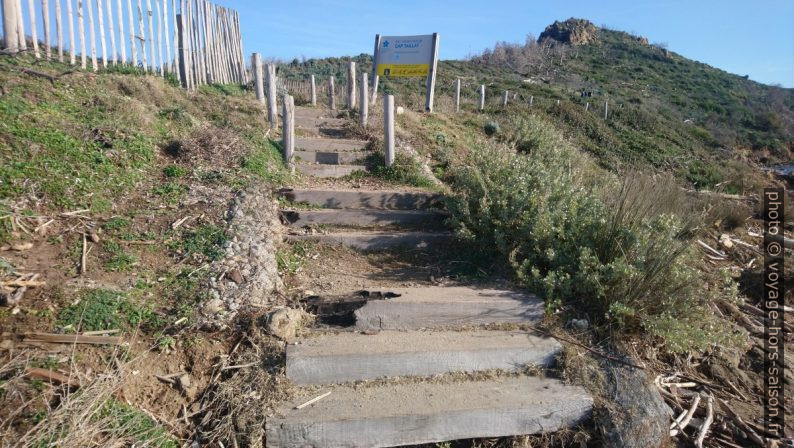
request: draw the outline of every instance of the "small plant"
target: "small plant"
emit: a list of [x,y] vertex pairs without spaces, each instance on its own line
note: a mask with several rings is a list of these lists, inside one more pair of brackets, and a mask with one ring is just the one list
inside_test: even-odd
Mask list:
[[483,129],[486,135],[491,136],[498,134],[500,131],[500,127],[498,123],[493,121],[489,121],[484,125]]
[[163,352],[168,353],[174,349],[176,344],[176,340],[172,336],[168,335],[162,335],[157,338],[156,344],[159,350]]
[[276,256],[277,266],[280,272],[292,274],[295,274],[301,270],[306,258],[314,247],[314,243],[309,241],[300,241],[293,244],[286,250],[280,250],[276,252]]
[[115,231],[127,228],[130,223],[128,219],[121,217],[112,217],[102,224],[102,229],[109,231]]
[[104,264],[105,270],[112,272],[125,272],[131,270],[137,261],[136,257],[124,251],[120,244],[113,241],[106,241],[103,246],[103,248],[109,255]]
[[167,202],[171,203],[175,203],[179,201],[183,194],[187,191],[187,187],[183,185],[176,182],[168,182],[156,187],[153,191],[155,195],[163,197]]
[[187,174],[188,170],[184,167],[175,164],[171,164],[164,168],[163,172],[166,178],[177,178],[185,176]]
[[194,230],[187,231],[183,235],[182,239],[173,247],[187,257],[194,254],[200,255],[210,261],[214,261],[223,257],[224,253],[223,247],[229,237],[227,233],[223,228],[210,224],[204,224],[199,226]]

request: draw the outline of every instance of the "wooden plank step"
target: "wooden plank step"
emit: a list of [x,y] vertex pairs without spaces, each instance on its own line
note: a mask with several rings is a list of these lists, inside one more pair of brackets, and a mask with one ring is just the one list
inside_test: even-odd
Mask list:
[[457,287],[429,287],[391,288],[388,292],[401,295],[387,300],[371,300],[354,312],[357,330],[403,330],[425,328],[454,328],[469,325],[481,325],[499,323],[533,324],[539,322],[544,316],[544,302],[535,295],[518,291],[490,289],[481,289]]
[[374,191],[362,190],[322,190],[283,188],[277,192],[278,195],[292,202],[308,204],[324,208],[408,210],[413,210],[433,208],[440,208],[443,200],[439,194],[428,192]]
[[409,228],[419,228],[425,230],[438,230],[444,228],[444,222],[448,215],[440,211],[422,210],[372,210],[350,209],[324,209],[322,210],[282,210],[281,215],[284,222],[294,227],[299,227],[316,224],[357,227],[384,226],[399,226]]
[[429,376],[451,372],[472,372],[493,369],[516,371],[527,365],[538,365],[547,366],[553,363],[555,356],[561,349],[561,345],[554,339],[540,337],[524,331],[496,331],[477,330],[473,331],[382,331],[374,335],[351,332],[325,333],[299,341],[297,345],[287,345],[286,373],[288,378],[299,385],[326,384],[400,376]]
[[480,381],[441,383],[419,382],[356,388],[336,386],[330,389],[331,395],[301,409],[294,408],[321,394],[315,391],[305,391],[278,408],[275,416],[266,419],[266,446],[270,448],[329,447],[372,448],[420,444],[472,438],[488,438],[550,432],[575,425],[588,417],[594,401],[582,387],[565,385],[558,380],[519,376]]
[[295,107],[295,114],[296,118],[300,117],[323,118],[336,118],[338,115],[338,111],[333,111],[329,109],[320,107],[315,108],[301,107]]
[[454,239],[452,233],[446,232],[398,232],[376,231],[364,231],[360,232],[338,232],[323,234],[301,235],[287,235],[288,240],[295,241],[308,240],[330,245],[343,245],[359,250],[366,251],[381,250],[395,248],[424,249],[436,245],[450,244]]
[[361,151],[352,151],[330,152],[298,150],[294,150],[294,155],[298,162],[314,163],[334,165],[353,164],[366,158],[369,153]]
[[369,142],[364,140],[339,139],[329,138],[296,138],[295,147],[297,149],[316,151],[324,151],[328,152],[337,151],[362,151],[368,146]]
[[322,178],[335,178],[344,177],[358,171],[367,171],[367,167],[363,165],[332,165],[314,164],[296,163],[295,166],[298,171],[306,175]]

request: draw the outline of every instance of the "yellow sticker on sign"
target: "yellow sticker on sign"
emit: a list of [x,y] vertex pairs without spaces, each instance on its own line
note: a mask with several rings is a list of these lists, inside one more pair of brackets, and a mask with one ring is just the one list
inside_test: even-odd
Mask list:
[[385,77],[414,77],[429,76],[430,64],[378,64],[377,69],[377,75]]

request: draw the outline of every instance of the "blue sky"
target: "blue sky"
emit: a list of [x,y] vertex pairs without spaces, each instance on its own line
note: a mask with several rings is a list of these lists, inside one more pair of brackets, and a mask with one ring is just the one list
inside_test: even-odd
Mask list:
[[307,0],[277,1],[245,0],[215,0],[220,4],[237,9],[241,16],[245,53],[259,52],[264,56],[284,59],[350,55],[372,52],[375,34],[404,35],[439,32],[441,36],[440,59],[457,59],[491,46],[497,41],[523,42],[528,32],[538,36],[549,23],[571,17],[586,18],[594,23],[646,36],[650,41],[668,43],[669,49],[687,57],[768,84],[779,83],[787,87],[794,87],[794,0],[572,0],[554,1],[460,0],[456,1],[416,0],[383,1],[377,0]]

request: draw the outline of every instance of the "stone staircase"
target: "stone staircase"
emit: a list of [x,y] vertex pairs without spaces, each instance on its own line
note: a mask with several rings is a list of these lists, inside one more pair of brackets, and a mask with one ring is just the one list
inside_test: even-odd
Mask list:
[[[590,414],[593,399],[582,388],[526,374],[527,366],[542,368],[552,365],[562,348],[557,341],[525,330],[489,328],[528,328],[543,318],[543,302],[524,292],[468,286],[406,286],[380,290],[373,288],[353,313],[355,324],[349,328],[317,329],[286,347],[286,376],[299,387],[293,399],[280,405],[266,423],[266,446],[271,447],[382,447],[410,445],[472,438],[508,436],[548,432],[575,425]],[[445,229],[441,198],[433,192],[407,190],[367,191],[356,189],[322,188],[286,188],[278,191],[288,205],[282,211],[283,221],[293,229],[308,226],[323,226],[325,233],[289,235],[292,240],[314,239],[326,244],[342,244],[369,252],[402,247],[441,250],[453,240]],[[332,162],[350,162],[346,154],[363,150],[365,143],[316,137],[300,148],[308,153],[305,158],[323,166],[336,166]],[[323,122],[319,112],[299,110],[298,116],[315,117],[300,123],[319,136],[328,122]],[[322,395],[321,399],[307,406],[299,406]]]

